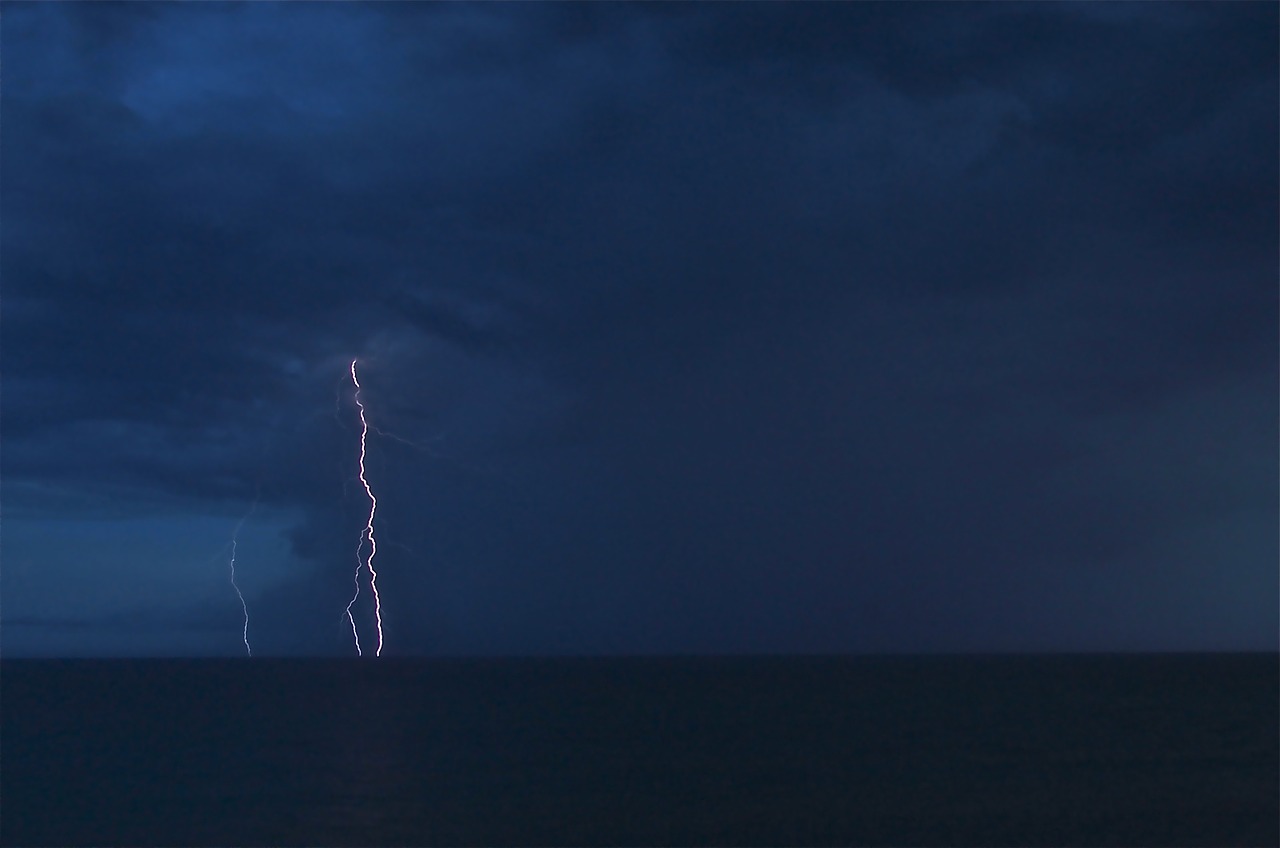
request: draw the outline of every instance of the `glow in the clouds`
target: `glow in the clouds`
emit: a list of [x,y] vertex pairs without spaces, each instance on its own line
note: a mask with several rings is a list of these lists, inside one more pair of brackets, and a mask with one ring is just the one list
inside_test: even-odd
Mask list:
[[[377,550],[374,532],[374,521],[377,505],[377,500],[367,479],[365,466],[367,438],[369,429],[365,414],[365,408],[360,398],[360,386],[357,374],[357,360],[353,359],[350,365],[350,371],[355,390],[354,398],[359,411],[361,426],[359,464],[359,478],[370,501],[370,509],[366,525],[362,533],[356,549],[357,561],[355,576],[355,592],[347,607],[347,615],[351,625],[357,654],[363,655],[356,625],[351,609],[359,595],[360,570],[366,567],[370,575],[370,586],[374,601],[374,609],[377,631],[377,644],[374,656],[380,656],[383,640],[380,600],[377,584],[377,573],[372,564]],[[361,556],[366,537],[369,545],[369,554],[365,560]]]

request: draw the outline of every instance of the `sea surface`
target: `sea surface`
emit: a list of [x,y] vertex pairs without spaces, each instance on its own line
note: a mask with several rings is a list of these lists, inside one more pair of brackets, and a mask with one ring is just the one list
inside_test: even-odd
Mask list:
[[0,835],[4,845],[382,845],[939,845],[1260,846],[1280,843],[1280,657],[1274,654],[941,657],[402,660],[0,661]]

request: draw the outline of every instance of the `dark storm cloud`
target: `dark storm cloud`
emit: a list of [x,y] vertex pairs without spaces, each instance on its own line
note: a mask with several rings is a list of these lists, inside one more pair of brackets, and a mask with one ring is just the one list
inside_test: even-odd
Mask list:
[[[860,4],[682,5],[7,5],[4,29],[3,189],[5,506],[39,512],[110,497],[141,509],[262,496],[303,516],[290,534],[295,554],[324,575],[278,585],[261,599],[289,651],[311,646],[295,624],[339,603],[357,529],[346,362],[359,357],[383,429],[417,443],[377,440],[370,458],[384,493],[389,585],[416,608],[388,625],[400,643],[420,650],[733,650],[1179,644],[1178,613],[1219,567],[1234,588],[1213,609],[1223,619],[1245,593],[1273,591],[1275,493],[1277,13],[1265,4]],[[1173,538],[1197,554],[1144,625],[1090,624],[1087,610],[1109,596],[1111,622],[1155,584]],[[1187,644],[1253,644],[1274,620],[1251,606],[1240,629]]]
[[56,630],[79,629],[101,631],[118,631],[132,633],[149,630],[162,634],[170,633],[175,630],[220,632],[227,627],[229,616],[200,609],[200,615],[193,615],[191,610],[167,613],[153,610],[143,610],[134,612],[105,614],[81,617],[37,617],[18,615],[5,618],[6,626],[29,628],[46,628]]
[[686,29],[683,56],[729,67],[787,71],[774,79],[796,80],[808,91],[816,79],[844,69],[865,73],[913,98],[925,100],[951,96],[970,88],[1013,90],[1026,98],[1031,123],[1048,138],[1094,153],[1112,146],[1144,146],[1159,137],[1183,131],[1217,109],[1242,85],[1272,81],[1274,15],[1261,4],[1250,4],[1223,15],[1202,4],[1162,4],[1140,10],[1117,4],[953,4],[938,8],[922,4],[826,4],[795,12],[770,4],[751,4],[731,16],[709,11],[704,24]]

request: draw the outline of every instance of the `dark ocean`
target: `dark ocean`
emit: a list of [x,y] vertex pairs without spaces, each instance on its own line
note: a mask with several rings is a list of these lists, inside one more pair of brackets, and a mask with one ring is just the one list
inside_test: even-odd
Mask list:
[[7,661],[0,663],[0,831],[5,845],[560,845],[1115,845],[1276,845],[1280,840],[1280,656],[1224,655],[674,659]]

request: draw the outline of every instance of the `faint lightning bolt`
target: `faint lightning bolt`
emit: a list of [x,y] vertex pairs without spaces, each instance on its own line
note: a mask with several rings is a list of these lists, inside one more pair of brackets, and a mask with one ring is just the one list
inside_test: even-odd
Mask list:
[[[350,373],[355,389],[354,399],[359,411],[361,426],[359,464],[359,478],[370,501],[370,508],[366,525],[362,532],[356,549],[357,565],[354,577],[355,592],[347,607],[347,616],[351,625],[357,654],[363,656],[355,620],[351,610],[359,595],[361,569],[366,567],[370,576],[370,588],[373,596],[377,635],[376,657],[381,655],[383,636],[379,594],[377,586],[377,573],[373,566],[373,561],[377,551],[377,546],[374,531],[374,521],[377,505],[377,500],[367,479],[365,463],[369,426],[366,419],[364,406],[360,397],[361,388],[357,374],[357,360],[353,359],[350,365]],[[361,554],[367,537],[370,553],[364,559]]]
[[255,493],[255,499],[249,511],[239,521],[232,533],[230,558],[229,562],[230,582],[241,604],[244,618],[243,624],[242,637],[248,656],[252,656],[252,651],[248,637],[249,615],[245,599],[237,583],[235,570],[238,536],[243,526],[256,509],[259,496]]
[[[425,443],[409,439],[392,432],[381,429],[375,425],[369,425],[369,429],[380,437],[398,442],[427,455],[434,459],[446,461],[461,469],[480,474],[491,475],[498,473],[492,468],[478,466],[457,456],[452,456],[432,447]],[[431,437],[430,442],[441,443],[446,439],[444,433]]]
[[[371,425],[370,429],[380,437],[395,441],[434,457],[438,456],[436,451],[424,444],[401,436],[395,433],[381,429],[376,426]],[[443,437],[435,437],[437,441]]]

